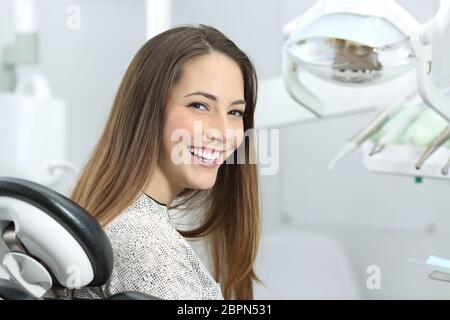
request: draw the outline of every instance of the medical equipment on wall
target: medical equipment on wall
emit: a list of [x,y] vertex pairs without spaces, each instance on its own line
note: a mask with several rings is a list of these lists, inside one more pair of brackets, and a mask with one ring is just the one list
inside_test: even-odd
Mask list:
[[67,111],[65,102],[61,99],[52,97],[48,83],[45,77],[37,73],[31,73],[21,77],[16,88],[13,93],[0,93],[0,132],[2,132],[0,140],[0,175],[8,175],[31,180],[50,187],[55,187],[64,177],[68,173],[76,173],[76,168],[65,160],[66,152],[66,130],[67,126],[66,115]]
[[39,39],[37,31],[37,18],[36,13],[35,0],[16,0],[11,2],[12,6],[12,13],[14,38],[14,42],[2,48],[0,56],[0,92],[6,91],[10,92],[14,90],[17,82],[17,69],[22,66],[36,65],[39,60]]
[[[15,43],[4,48],[2,56],[2,67],[0,71],[1,84],[0,91],[0,154],[0,175],[7,175],[31,180],[49,187],[55,188],[58,183],[62,181],[67,173],[77,174],[77,168],[65,160],[67,117],[67,110],[64,100],[52,96],[49,83],[45,76],[34,70],[39,61],[38,46],[37,21],[35,0],[19,0],[11,2],[15,36]],[[26,66],[28,70],[19,70]]]
[[[0,181],[0,298],[39,298],[55,283],[51,276],[65,273],[58,261],[68,257],[61,252],[82,252],[79,246],[75,245],[74,239],[80,239],[79,228],[91,228],[92,222],[83,225],[84,218],[73,211],[73,205],[63,199],[49,197],[49,187],[55,190],[65,179],[67,173],[76,173],[77,169],[65,160],[67,118],[65,101],[53,96],[47,78],[36,70],[38,62],[38,41],[34,0],[13,0],[12,4],[14,21],[15,43],[2,49],[0,72],[0,176],[14,177]],[[86,262],[85,256],[81,254],[64,262]],[[91,279],[86,271],[84,281],[96,279],[95,271]],[[98,233],[95,226],[90,230]],[[103,241],[99,235],[98,241]]]

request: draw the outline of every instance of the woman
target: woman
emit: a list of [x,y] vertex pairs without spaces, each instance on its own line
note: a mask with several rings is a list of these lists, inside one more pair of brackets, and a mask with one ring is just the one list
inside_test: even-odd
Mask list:
[[[257,77],[251,61],[233,42],[215,28],[201,24],[197,26],[179,26],[161,33],[148,41],[136,54],[126,72],[118,90],[105,128],[79,179],[72,192],[71,199],[90,212],[104,228],[112,244],[114,255],[113,275],[103,287],[77,289],[74,296],[99,298],[123,291],[138,291],[165,299],[253,299],[253,280],[260,282],[253,269],[260,237],[259,183],[257,165],[247,161],[228,161],[243,153],[246,160],[250,159],[254,149],[253,144],[244,142],[245,131],[252,128],[257,94]],[[200,224],[188,231],[175,229],[170,220],[169,209],[191,210],[200,208]],[[214,278],[184,238],[203,238],[208,246],[213,270]]]

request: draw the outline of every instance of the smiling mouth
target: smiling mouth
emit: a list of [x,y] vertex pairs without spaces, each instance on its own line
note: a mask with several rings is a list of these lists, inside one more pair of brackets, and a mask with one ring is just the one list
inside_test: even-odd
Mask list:
[[188,147],[187,149],[194,158],[200,161],[200,164],[209,165],[215,165],[219,164],[220,160],[221,159],[224,152],[223,151],[215,150],[208,149],[206,148]]

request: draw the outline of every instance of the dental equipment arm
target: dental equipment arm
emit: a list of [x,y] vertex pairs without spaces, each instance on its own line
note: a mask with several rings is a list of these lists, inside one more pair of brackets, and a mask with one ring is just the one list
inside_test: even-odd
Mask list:
[[312,113],[318,118],[321,118],[325,108],[324,103],[320,100],[310,91],[305,87],[298,77],[298,65],[295,60],[290,54],[285,52],[284,54],[285,58],[283,60],[283,78],[286,90],[294,100]]

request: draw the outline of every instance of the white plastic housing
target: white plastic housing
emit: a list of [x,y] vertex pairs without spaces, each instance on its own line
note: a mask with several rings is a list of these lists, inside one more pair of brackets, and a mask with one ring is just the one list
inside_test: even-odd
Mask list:
[[[13,221],[17,235],[29,252],[34,256],[45,262],[50,269],[61,284],[68,288],[79,288],[87,285],[94,279],[94,272],[90,261],[86,253],[74,237],[59,223],[54,219],[39,209],[25,202],[11,198],[5,197],[0,197],[0,222],[5,221]],[[9,251],[5,246],[0,246],[0,262]],[[1,240],[0,244],[4,244]]]
[[12,0],[13,7],[14,29],[16,33],[20,33],[24,34],[37,32],[37,13],[35,0]]
[[34,75],[20,80],[16,93],[0,93],[0,150],[1,154],[0,161],[0,176],[12,176],[30,180],[46,185],[51,176],[49,169],[49,164],[54,161],[59,161],[65,159],[66,123],[66,105],[63,100],[51,97],[49,88],[44,77]]

